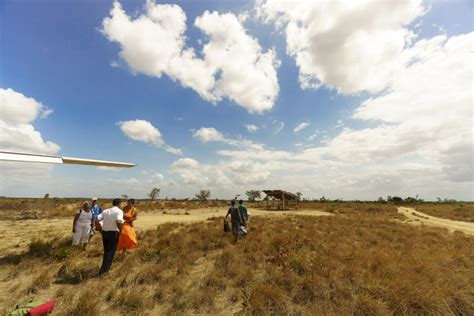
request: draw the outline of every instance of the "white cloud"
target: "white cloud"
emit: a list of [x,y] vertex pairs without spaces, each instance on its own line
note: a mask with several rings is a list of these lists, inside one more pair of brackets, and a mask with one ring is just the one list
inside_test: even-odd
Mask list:
[[[295,151],[272,149],[258,143],[250,147],[218,150],[217,154],[226,160],[207,167],[221,169],[231,182],[235,191],[244,190],[250,183],[238,180],[239,172],[231,174],[226,171],[234,165],[247,167],[234,170],[246,169],[253,170],[250,166],[258,164],[263,175],[258,182],[259,187],[277,187],[293,191],[306,191],[316,197],[324,195],[334,198],[342,197],[347,198],[370,199],[388,195],[413,196],[417,194],[426,199],[434,199],[438,196],[472,200],[474,150],[473,141],[474,111],[472,95],[472,69],[474,32],[449,38],[441,36],[419,41],[400,56],[406,66],[400,69],[396,76],[392,78],[392,86],[384,93],[367,99],[356,108],[352,118],[361,121],[371,121],[373,126],[359,129],[344,128],[336,136],[324,136],[320,146],[308,147],[298,143]],[[328,133],[316,129],[310,140]],[[341,119],[336,125],[344,127]],[[273,121],[274,127],[279,121]]]
[[377,0],[353,1],[300,0],[294,1],[266,0],[257,0],[257,14],[267,22],[274,21],[277,27],[284,27],[287,45],[287,53],[294,58],[299,68],[299,80],[302,88],[316,88],[322,85],[335,88],[341,93],[352,93],[360,91],[378,92],[384,89],[390,84],[392,76],[397,72],[400,66],[399,56],[416,35],[406,27],[425,12],[421,0],[393,1],[381,1]]
[[206,143],[212,141],[222,141],[225,139],[223,134],[219,131],[212,127],[203,127],[193,133],[193,137],[199,139],[202,143]]
[[223,133],[212,127],[205,128],[201,128],[193,133],[193,137],[199,139],[203,143],[214,142],[218,142],[232,146],[258,149],[262,146],[260,144],[256,144],[251,141],[247,139],[241,138],[226,138]]
[[231,182],[223,173],[220,169],[212,166],[199,164],[199,162],[191,158],[182,158],[173,163],[170,168],[171,173],[178,175],[182,183],[189,185],[204,186],[204,187],[228,184]]
[[245,126],[250,133],[254,133],[259,129],[256,125],[250,124],[249,124],[245,125]]
[[165,151],[166,151],[173,154],[179,155],[183,155],[182,149],[173,147],[169,145],[165,145],[164,147]]
[[308,122],[303,122],[299,124],[294,128],[293,132],[296,133],[297,133],[306,128],[310,126],[310,123]]
[[[474,32],[449,38],[442,36],[419,41],[400,58],[408,59],[406,67],[394,78],[392,88],[383,94],[366,100],[354,111],[353,119],[370,120],[377,124],[373,127],[358,129],[345,128],[337,135],[322,142],[322,146],[295,151],[275,150],[262,147],[243,150],[218,150],[218,154],[229,159],[257,161],[271,166],[270,171],[278,174],[278,183],[285,183],[293,190],[302,189],[302,184],[321,192],[331,192],[345,197],[362,198],[374,198],[378,195],[397,194],[405,196],[419,194],[426,198],[433,199],[437,196],[452,196],[459,199],[472,200],[474,148],[473,139],[474,114],[472,96],[472,45]],[[319,178],[320,188],[310,182],[311,176]],[[323,133],[316,131],[311,137],[316,137]]]
[[285,127],[285,123],[281,121],[274,120],[273,119],[272,124],[274,128],[274,130],[273,132],[275,135],[280,133],[283,129]]
[[119,43],[121,47],[120,56],[128,65],[133,72],[139,73],[160,78],[164,73],[172,79],[180,82],[182,86],[192,88],[204,99],[215,103],[225,98],[232,100],[250,112],[260,113],[272,108],[279,91],[276,72],[279,62],[274,50],[263,51],[256,39],[248,35],[238,18],[232,13],[223,14],[206,12],[195,19],[195,26],[203,32],[209,40],[203,47],[202,58],[197,57],[193,48],[188,48],[185,43],[186,15],[179,5],[157,4],[152,1],[147,1],[146,12],[134,19],[127,15],[119,3],[115,2],[109,17],[104,18],[102,32],[111,41]]
[[161,184],[163,182],[164,178],[163,174],[159,173],[155,173],[150,177],[149,182],[157,184]]
[[43,107],[42,112],[41,110],[40,118],[45,119],[51,115],[54,111],[53,109],[47,107]]
[[59,151],[60,147],[56,144],[50,141],[44,141],[40,132],[37,131],[32,124],[37,118],[45,114],[49,115],[53,111],[48,108],[44,107],[41,103],[32,98],[28,98],[22,94],[11,89],[0,89],[0,148],[9,151],[16,151],[43,154],[55,154]]
[[124,134],[131,139],[138,141],[152,144],[160,148],[164,143],[161,132],[149,122],[145,120],[140,120],[136,120],[124,121],[117,123]]
[[162,147],[163,145],[164,150],[170,153],[181,155],[183,154],[181,149],[173,147],[169,145],[165,144],[161,133],[158,128],[154,126],[149,122],[145,120],[141,120],[137,119],[137,120],[122,121],[117,123],[117,124],[125,135],[131,139],[142,142],[151,144],[157,147]]
[[313,141],[322,133],[318,130],[315,130],[313,134],[308,137],[308,141]]
[[235,185],[240,185],[261,184],[270,177],[270,172],[265,165],[254,161],[244,160],[234,160],[226,162],[221,162],[215,165],[205,164],[201,164],[196,160],[189,158],[184,158],[178,160],[172,164],[170,169],[172,173],[177,175],[182,183],[186,185],[190,185],[198,187],[215,188],[220,188],[224,187],[231,188]]
[[[51,155],[57,154],[61,147],[53,142],[44,140],[40,132],[32,125],[35,120],[40,117],[45,117],[52,113],[52,110],[44,106],[38,101],[12,89],[0,89],[0,150]],[[12,195],[20,193],[20,195],[31,194],[44,189],[44,182],[51,178],[52,165],[43,164],[29,164],[27,167],[24,163],[10,162],[0,162],[0,173],[2,176],[2,181],[0,181],[0,195]]]

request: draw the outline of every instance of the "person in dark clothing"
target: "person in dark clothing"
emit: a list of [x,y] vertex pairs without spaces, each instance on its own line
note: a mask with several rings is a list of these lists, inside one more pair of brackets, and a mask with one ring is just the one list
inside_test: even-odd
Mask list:
[[116,250],[119,238],[120,231],[123,223],[123,212],[121,208],[121,199],[113,199],[113,207],[103,211],[101,214],[99,214],[96,220],[96,227],[102,220],[102,238],[104,250],[102,265],[99,272],[99,275],[108,272],[112,265]]
[[229,215],[231,215],[232,231],[235,243],[236,242],[238,242],[239,232],[239,226],[242,225],[242,220],[240,214],[239,209],[235,207],[235,200],[231,200],[231,206],[228,210],[228,212],[226,216],[225,217],[225,221]]

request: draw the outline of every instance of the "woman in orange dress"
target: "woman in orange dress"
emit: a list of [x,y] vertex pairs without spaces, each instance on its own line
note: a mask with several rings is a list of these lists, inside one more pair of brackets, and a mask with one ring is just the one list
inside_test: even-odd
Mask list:
[[129,199],[127,205],[123,209],[123,215],[124,221],[121,232],[119,237],[119,241],[117,247],[117,251],[123,250],[124,253],[128,249],[136,248],[138,243],[137,244],[137,239],[136,234],[133,227],[133,223],[137,217],[137,211],[133,205],[135,204],[135,199]]

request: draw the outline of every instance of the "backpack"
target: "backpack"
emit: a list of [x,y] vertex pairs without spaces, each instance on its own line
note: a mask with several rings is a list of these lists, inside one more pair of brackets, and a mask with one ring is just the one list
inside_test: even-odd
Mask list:
[[224,221],[224,232],[230,232],[231,230],[229,224],[225,219]]

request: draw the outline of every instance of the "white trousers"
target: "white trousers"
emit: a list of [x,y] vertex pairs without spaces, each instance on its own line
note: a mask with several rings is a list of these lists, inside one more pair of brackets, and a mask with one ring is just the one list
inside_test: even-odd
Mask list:
[[73,246],[78,245],[79,245],[80,242],[84,244],[88,243],[89,240],[90,230],[91,229],[90,225],[85,226],[77,225],[76,223],[75,232],[74,234],[73,232],[73,239],[72,244]]

